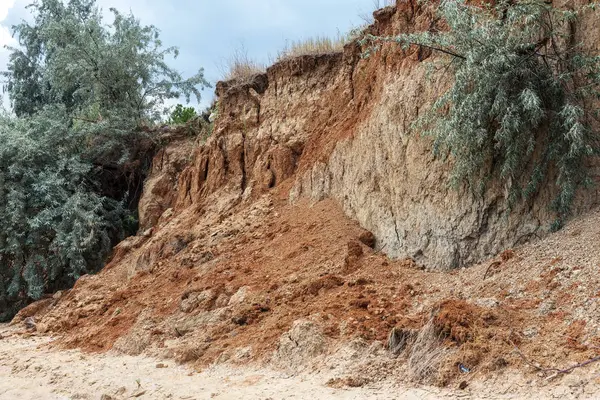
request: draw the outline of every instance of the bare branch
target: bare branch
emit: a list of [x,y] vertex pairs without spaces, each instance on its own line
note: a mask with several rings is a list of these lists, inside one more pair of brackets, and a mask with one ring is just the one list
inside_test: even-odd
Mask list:
[[542,367],[540,363],[535,363],[528,359],[513,341],[509,339],[509,343],[514,347],[514,349],[520,357],[525,363],[538,371],[545,373],[554,373],[546,378],[549,380],[553,379],[558,376],[568,374],[574,370],[580,368],[584,367],[593,363],[600,361],[600,355],[592,358],[583,362],[575,364],[569,367],[564,369],[554,368],[546,368]]

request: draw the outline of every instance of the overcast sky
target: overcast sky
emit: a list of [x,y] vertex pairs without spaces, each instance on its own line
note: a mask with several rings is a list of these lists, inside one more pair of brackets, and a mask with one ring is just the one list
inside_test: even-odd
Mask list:
[[[199,67],[204,67],[207,79],[213,84],[220,78],[225,61],[236,49],[245,48],[251,58],[267,65],[288,42],[315,36],[335,36],[339,32],[346,32],[363,22],[361,16],[370,15],[378,0],[98,0],[97,4],[106,12],[112,6],[123,12],[130,11],[146,25],[155,25],[161,30],[164,46],[177,46],[180,50],[180,57],[172,63],[185,76],[195,73]],[[33,0],[0,0],[0,70],[5,70],[9,54],[3,46],[15,44],[10,27],[29,17],[29,13],[24,7]],[[206,89],[201,106],[209,104],[214,89]]]

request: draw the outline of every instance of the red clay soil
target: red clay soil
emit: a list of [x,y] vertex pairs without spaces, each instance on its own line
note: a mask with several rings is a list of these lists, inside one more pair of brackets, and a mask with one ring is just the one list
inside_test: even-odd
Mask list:
[[[244,228],[209,235],[225,237],[211,247],[192,227],[198,223],[190,215],[167,229],[169,237],[178,239],[158,248],[152,269],[130,274],[134,256],[117,259],[98,275],[80,280],[74,289],[62,296],[43,318],[35,306],[22,312],[19,319],[38,311],[39,326],[42,331],[62,334],[61,345],[96,352],[110,350],[120,338],[130,335],[143,323],[147,335],[138,351],[126,346],[122,350],[134,353],[150,348],[164,349],[169,340],[177,340],[183,344],[167,354],[181,361],[205,365],[236,349],[252,346],[251,361],[267,360],[277,347],[281,336],[299,319],[310,319],[317,322],[328,339],[339,344],[358,337],[371,341],[385,342],[391,329],[418,329],[431,320],[447,348],[455,350],[445,363],[437,383],[447,384],[454,379],[460,365],[486,373],[511,366],[529,368],[515,347],[544,367],[582,361],[596,354],[597,326],[573,315],[587,298],[573,294],[575,283],[566,288],[559,275],[568,270],[582,271],[587,267],[577,264],[577,269],[563,258],[552,257],[547,261],[524,257],[534,246],[503,253],[497,259],[469,269],[447,272],[429,272],[422,270],[411,260],[391,260],[372,249],[373,237],[345,216],[334,201],[328,200],[313,204],[288,205],[283,192],[275,191],[259,201],[268,206],[263,216],[253,220],[248,217],[248,207],[237,206],[225,224],[231,227],[233,221],[247,221]],[[247,294],[242,301],[232,303],[232,296],[245,287]],[[191,297],[200,293],[209,293],[197,304],[187,305]],[[188,327],[181,321],[194,321],[202,318]],[[207,323],[206,315],[219,316]],[[552,299],[552,305],[546,309],[547,299]]]

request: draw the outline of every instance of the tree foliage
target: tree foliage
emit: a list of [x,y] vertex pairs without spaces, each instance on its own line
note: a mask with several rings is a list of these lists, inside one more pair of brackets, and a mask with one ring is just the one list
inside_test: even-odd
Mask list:
[[513,1],[503,0],[492,5],[474,5],[463,0],[443,0],[437,8],[436,25],[430,31],[387,37],[366,36],[362,43],[369,46],[366,54],[377,50],[382,43],[397,43],[405,49],[415,45],[436,53],[446,69],[454,73],[453,83],[415,123],[414,129],[433,136],[436,155],[452,154],[454,160],[451,181],[455,186],[464,184],[478,192],[483,191],[491,177],[499,177],[506,187],[512,204],[519,199],[535,195],[543,182],[551,180],[559,192],[554,204],[560,219],[568,215],[577,187],[588,182],[584,159],[598,153],[598,134],[594,127],[597,114],[591,102],[600,98],[600,57],[586,53],[582,45],[574,40],[575,24],[580,14],[596,10],[593,4],[577,9],[558,9],[543,1]]
[[183,94],[188,101],[193,94],[199,101],[200,95],[199,86],[207,85],[201,69],[195,76],[184,80],[179,73],[169,67],[165,59],[178,56],[178,51],[176,47],[163,48],[158,29],[153,26],[144,26],[132,15],[123,15],[112,7],[113,22],[107,26],[103,22],[100,10],[95,5],[95,0],[71,0],[65,4],[60,0],[38,0],[29,7],[36,18],[33,24],[23,22],[13,28],[21,48],[13,48],[6,77],[8,81],[8,89],[15,113],[19,116],[34,114],[48,104],[63,103],[69,111],[92,120],[109,117],[115,113],[122,119],[126,118],[136,122],[143,119],[158,120],[164,111],[161,107],[165,100],[178,98]]
[[52,107],[38,114],[35,118],[19,119],[3,115],[0,120],[0,223],[3,228],[0,232],[0,319],[7,317],[30,299],[39,299],[43,293],[66,287],[81,275],[96,271],[102,264],[111,247],[111,242],[116,232],[122,232],[122,220],[126,212],[120,202],[100,196],[94,191],[94,183],[90,181],[91,164],[82,159],[75,146],[79,142],[68,127],[69,120],[64,108]]
[[186,107],[181,104],[178,104],[173,111],[172,111],[168,120],[168,124],[173,125],[180,124],[184,124],[188,122],[197,116],[196,110],[192,107]]
[[0,234],[0,320],[8,318],[20,307],[48,292],[68,287],[81,275],[96,271],[101,268],[114,243],[122,238],[133,213],[126,208],[127,185],[117,187],[120,181],[130,179],[129,174],[143,174],[145,152],[153,138],[147,136],[148,127],[164,113],[164,100],[201,95],[199,91],[206,84],[201,70],[193,77],[185,79],[167,65],[167,58],[177,55],[177,48],[163,48],[157,28],[143,25],[132,15],[124,15],[111,8],[113,21],[107,26],[93,0],[37,0],[30,7],[34,17],[33,24],[25,22],[13,27],[20,46],[12,49],[8,70],[3,74],[15,115],[0,114],[0,222],[3,228]]

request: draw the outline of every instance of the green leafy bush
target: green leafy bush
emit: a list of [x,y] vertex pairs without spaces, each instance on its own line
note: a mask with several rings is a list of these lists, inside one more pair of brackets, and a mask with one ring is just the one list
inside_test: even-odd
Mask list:
[[199,99],[201,87],[207,85],[201,70],[191,78],[184,79],[167,65],[165,58],[177,55],[177,48],[163,48],[156,27],[143,25],[132,15],[123,15],[112,8],[113,22],[106,25],[94,0],[38,0],[29,7],[34,16],[33,23],[23,22],[13,28],[20,46],[12,49],[8,71],[3,73],[15,116],[0,115],[0,287],[0,321],[10,318],[17,309],[49,292],[69,287],[80,275],[99,271],[114,244],[136,227],[135,211],[143,177],[152,157],[153,138],[149,127],[164,114],[164,100],[194,96]]
[[69,128],[69,118],[63,107],[51,107],[33,117],[22,119],[0,116],[0,223],[3,227],[0,231],[0,320],[7,318],[31,299],[39,299],[44,293],[70,286],[80,275],[96,271],[100,268],[111,249],[112,239],[123,232],[122,221],[128,213],[119,201],[100,196],[94,190],[94,184],[90,179],[92,165],[81,157],[77,148],[79,140]]
[[414,129],[434,137],[434,152],[441,156],[452,155],[454,159],[451,181],[455,186],[466,185],[477,192],[484,191],[491,177],[499,177],[507,189],[511,203],[536,194],[545,181],[555,185],[559,193],[554,203],[560,220],[568,215],[577,187],[588,182],[585,159],[598,153],[598,134],[595,130],[596,112],[590,101],[600,98],[600,57],[587,54],[580,43],[576,43],[573,34],[578,15],[596,10],[592,4],[575,10],[558,9],[543,1],[501,1],[493,5],[476,6],[461,0],[443,0],[436,9],[435,24],[430,31],[387,37],[366,36],[361,43],[367,46],[366,56],[384,43],[397,43],[405,49],[415,45],[438,55],[435,62],[455,74],[452,85],[414,125]]
[[196,110],[192,107],[185,107],[181,104],[178,104],[173,111],[172,111],[168,120],[168,125],[184,124],[188,122],[197,116]]
[[153,26],[144,26],[132,15],[123,15],[112,7],[113,22],[107,26],[103,20],[101,12],[95,5],[95,0],[70,0],[64,4],[62,0],[40,0],[29,7],[34,16],[34,23],[23,22],[13,28],[20,44],[20,48],[12,48],[8,72],[4,73],[8,81],[7,87],[14,110],[18,116],[31,115],[42,109],[44,105],[60,103],[83,122],[110,118],[114,113],[121,119],[160,121],[163,111],[164,100],[177,99],[183,94],[189,101],[191,94],[200,99],[200,86],[207,86],[202,69],[191,78],[183,79],[180,74],[169,67],[164,59],[178,56],[178,51],[176,47],[163,48],[158,29]]

